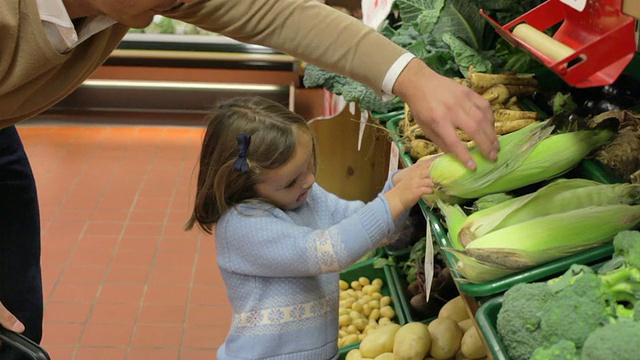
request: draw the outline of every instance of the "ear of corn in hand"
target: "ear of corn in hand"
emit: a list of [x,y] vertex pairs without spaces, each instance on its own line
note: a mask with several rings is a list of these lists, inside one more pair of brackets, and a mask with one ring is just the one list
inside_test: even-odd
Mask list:
[[485,158],[477,148],[471,149],[471,154],[477,166],[475,170],[470,170],[451,154],[444,155],[434,161],[430,169],[430,175],[436,186],[436,195],[441,194],[466,199],[472,199],[495,193],[508,191],[559,176],[575,166],[594,149],[608,142],[613,136],[612,131],[601,129],[587,130],[551,135],[552,127],[547,126],[547,122],[538,122],[516,131],[499,137],[500,147],[497,161],[493,162]]

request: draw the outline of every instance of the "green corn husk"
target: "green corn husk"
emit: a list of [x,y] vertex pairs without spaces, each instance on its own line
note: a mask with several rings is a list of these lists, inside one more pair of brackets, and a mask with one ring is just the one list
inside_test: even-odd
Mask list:
[[501,148],[496,163],[483,158],[478,149],[473,149],[471,152],[477,166],[475,171],[469,170],[452,155],[443,155],[434,161],[430,169],[430,175],[437,187],[436,196],[446,195],[465,199],[479,198],[485,195],[513,190],[528,185],[559,176],[574,167],[593,150],[607,143],[614,136],[611,131],[603,129],[586,130],[554,135],[549,135],[552,129],[545,121],[529,126],[510,134],[499,137]]
[[441,248],[441,249],[454,255],[457,259],[453,265],[454,270],[465,278],[456,278],[456,281],[460,282],[475,283],[484,283],[510,275],[517,273],[519,270],[505,268],[499,265],[483,262],[467,255],[462,251],[451,248]]
[[449,238],[454,249],[462,250],[464,248],[460,243],[458,239],[458,235],[462,226],[465,222],[467,218],[466,214],[459,205],[456,204],[450,205],[442,201],[438,200],[437,204],[442,213],[444,217],[446,226],[448,231]]
[[592,206],[575,210],[535,218],[498,230],[489,233],[471,242],[464,250],[465,254],[485,263],[498,265],[510,269],[525,269],[576,253],[596,246],[611,240],[614,235],[623,230],[630,230],[640,223],[640,205],[604,205],[602,206]]
[[623,204],[636,204],[640,199],[640,185],[625,183],[608,185],[585,179],[559,179],[533,193],[515,198],[481,211],[476,212],[467,217],[456,237],[457,241],[464,247],[474,240],[494,231],[514,225],[534,218],[593,206]]

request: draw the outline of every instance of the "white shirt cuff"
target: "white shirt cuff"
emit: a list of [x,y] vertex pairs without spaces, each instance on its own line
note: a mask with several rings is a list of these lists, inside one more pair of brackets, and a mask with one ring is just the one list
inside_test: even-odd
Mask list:
[[382,99],[386,101],[394,98],[394,95],[392,91],[395,83],[400,74],[408,64],[416,56],[411,53],[406,53],[401,55],[391,67],[386,74],[382,84]]

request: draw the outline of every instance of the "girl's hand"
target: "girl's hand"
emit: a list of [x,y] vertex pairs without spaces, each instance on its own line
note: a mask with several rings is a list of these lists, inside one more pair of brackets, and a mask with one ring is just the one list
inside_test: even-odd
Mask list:
[[396,173],[392,180],[395,187],[384,194],[390,205],[393,219],[395,220],[401,214],[412,207],[425,195],[432,194],[434,185],[429,174],[430,165],[437,156],[425,160],[416,162],[415,164]]

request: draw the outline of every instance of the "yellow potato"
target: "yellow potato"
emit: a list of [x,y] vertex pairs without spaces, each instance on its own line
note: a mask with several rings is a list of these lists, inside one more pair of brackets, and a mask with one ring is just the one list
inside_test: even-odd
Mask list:
[[457,322],[451,318],[439,317],[429,323],[428,328],[431,338],[431,346],[430,353],[433,358],[442,360],[451,358],[456,355],[461,346],[462,332]]
[[421,360],[425,358],[429,352],[431,345],[431,337],[429,331],[428,326],[419,322],[410,322],[410,323],[403,325],[396,334],[393,348],[394,360]]
[[361,354],[364,357],[374,358],[379,355],[386,352],[392,352],[394,343],[395,335],[400,328],[400,325],[391,323],[380,327],[374,331],[370,332],[362,341],[360,345]]

